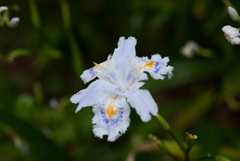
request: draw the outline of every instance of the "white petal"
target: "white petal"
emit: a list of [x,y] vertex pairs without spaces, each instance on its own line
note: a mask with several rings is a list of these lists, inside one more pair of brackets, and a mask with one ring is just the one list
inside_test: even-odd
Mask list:
[[115,49],[111,59],[111,67],[118,71],[122,76],[123,78],[127,78],[126,77],[129,71],[133,66],[133,62],[136,56],[135,48],[136,44],[136,40],[134,37],[130,37],[127,39],[123,38],[125,37],[120,37],[118,44],[118,48]]
[[0,9],[0,14],[3,12],[8,10],[8,7],[4,6],[1,6]]
[[240,38],[238,37],[231,39],[230,42],[232,45],[240,45]]
[[9,26],[12,28],[17,27],[20,21],[21,20],[17,17],[13,17],[10,21]]
[[135,52],[136,40],[134,37],[130,37],[127,39],[123,38],[125,37],[120,37],[118,44],[118,49],[117,47],[114,51],[114,55],[113,53],[112,59],[117,62],[118,61],[120,60],[125,61],[130,61],[129,59],[133,60],[135,58],[136,54]]
[[[94,106],[93,111],[95,114],[92,120],[93,125],[94,123],[93,129],[94,135],[100,138],[103,138],[103,135],[108,135],[108,141],[112,142],[114,141],[120,136],[125,133],[129,125],[130,121],[129,116],[130,112],[130,108],[126,102],[126,99],[122,97],[118,96],[117,95],[117,99],[115,95],[115,99],[114,97],[107,98],[106,100],[102,101]],[[108,108],[111,108],[112,104],[114,107],[114,114],[112,114],[109,118],[109,114],[107,111]]]
[[151,118],[151,117],[150,113],[155,116],[156,115],[158,111],[158,107],[156,103],[148,90],[136,90],[134,91],[129,91],[126,93],[127,97],[127,100],[133,108],[135,108],[139,116],[141,117],[142,121],[146,122],[150,120]]
[[239,16],[236,10],[233,8],[229,6],[228,9],[228,13],[231,19],[235,21],[238,21],[239,17]]
[[85,70],[81,76],[79,77],[84,81],[82,82],[86,83],[92,80],[96,77],[96,75],[94,71],[94,67],[91,68],[86,70]]
[[[81,76],[80,77],[84,82],[85,83],[86,83],[92,80],[97,77],[101,78],[105,73],[108,69],[108,62],[109,60],[106,61],[99,64],[95,63],[94,62],[95,66],[89,69],[85,70]],[[110,59],[110,56],[107,58]]]
[[140,87],[141,88],[145,83],[146,82],[136,82],[131,86],[130,91],[135,92],[133,91],[138,91]]
[[87,88],[80,91],[71,97],[70,101],[73,103],[79,103],[78,108],[77,106],[76,112],[77,112],[83,107],[92,106],[100,101],[105,99],[107,96],[111,94],[112,90],[114,90],[114,89],[111,84],[108,83],[104,81],[100,80],[95,80],[97,81],[92,82]]
[[151,60],[150,61],[147,57],[143,57],[141,58],[137,57],[135,61],[135,66],[136,70],[140,72],[140,73],[145,71],[150,73],[151,76],[155,79],[164,79],[164,75],[166,75],[167,74],[169,78],[172,76],[173,67],[171,66],[167,66],[168,61],[169,63],[169,59],[168,57],[160,58],[162,57],[158,54],[156,54],[152,56]]
[[231,39],[239,36],[240,34],[238,29],[233,27],[229,25],[225,26],[222,28],[222,30],[227,37],[231,38]]

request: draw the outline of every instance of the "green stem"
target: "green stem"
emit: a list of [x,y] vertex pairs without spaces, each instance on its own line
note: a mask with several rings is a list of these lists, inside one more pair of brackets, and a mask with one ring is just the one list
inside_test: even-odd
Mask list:
[[2,27],[5,23],[8,27],[10,22],[9,19],[10,15],[9,17],[9,11],[5,11],[3,14],[2,21],[2,25],[1,23]]
[[166,146],[161,140],[157,139],[157,137],[156,137],[151,134],[149,134],[149,138],[156,143],[161,150],[169,155],[173,160],[178,161],[178,159],[171,153],[170,152]]
[[162,126],[172,137],[177,143],[182,151],[185,153],[186,152],[186,148],[178,139],[171,130],[170,127],[170,125],[168,123],[161,115],[157,114],[156,117]]
[[186,150],[185,155],[185,159],[186,161],[190,161],[189,156],[190,149],[189,146]]
[[157,114],[156,117],[157,118],[159,122],[165,130],[166,130],[170,129],[170,125],[168,123],[161,115]]
[[168,132],[177,143],[182,151],[185,153],[186,153],[186,148],[178,139],[171,130],[171,129],[166,130],[168,131]]

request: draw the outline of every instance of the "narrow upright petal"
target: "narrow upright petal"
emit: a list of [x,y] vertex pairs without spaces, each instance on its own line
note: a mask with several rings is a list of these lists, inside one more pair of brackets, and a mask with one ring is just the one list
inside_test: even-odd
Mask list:
[[129,125],[130,121],[129,116],[130,112],[130,108],[126,102],[126,99],[117,95],[115,95],[104,100],[94,106],[93,111],[95,115],[92,120],[93,125],[94,123],[93,130],[94,134],[98,137],[102,139],[103,135],[108,135],[108,141],[112,142],[116,140],[119,136],[125,133]]
[[150,120],[151,118],[151,114],[155,116],[156,115],[158,111],[158,107],[156,103],[148,90],[137,90],[131,91],[131,90],[126,93],[127,99],[131,106],[136,109],[138,115],[141,117],[142,121],[146,122]]
[[133,65],[133,62],[136,55],[135,47],[136,45],[136,40],[134,37],[130,37],[127,39],[126,39],[123,37],[122,36],[119,40],[118,44],[118,48],[115,49],[111,59],[111,66],[116,68],[114,69],[116,70],[121,74],[124,79],[128,73],[128,72]]
[[135,58],[136,54],[135,49],[136,43],[136,39],[134,37],[130,37],[127,39],[123,38],[125,37],[120,37],[118,44],[118,49],[117,47],[114,51],[114,53],[112,57],[113,61],[118,62],[119,60],[124,61],[119,63],[122,63],[126,61],[131,61]]

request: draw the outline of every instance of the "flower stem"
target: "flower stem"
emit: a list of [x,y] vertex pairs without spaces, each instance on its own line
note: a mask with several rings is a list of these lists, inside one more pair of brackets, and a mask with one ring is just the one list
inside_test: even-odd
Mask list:
[[185,153],[186,153],[186,148],[178,139],[171,130],[170,125],[168,123],[161,115],[157,114],[156,117],[157,118],[159,122],[162,126],[172,137],[177,143],[182,151]]
[[187,149],[186,148],[178,139],[171,130],[171,129],[166,130],[168,131],[168,132],[177,143],[182,151],[186,154]]
[[154,136],[151,134],[149,134],[149,138],[156,143],[161,150],[169,155],[173,160],[178,161],[178,160],[169,150],[164,143],[155,136]]
[[185,155],[185,160],[187,161],[191,161],[189,159],[189,155],[190,149],[189,146],[186,150]]

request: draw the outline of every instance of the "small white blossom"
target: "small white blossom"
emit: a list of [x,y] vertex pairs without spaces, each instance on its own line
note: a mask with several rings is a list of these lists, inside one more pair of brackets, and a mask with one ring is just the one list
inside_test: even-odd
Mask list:
[[6,23],[8,26],[12,28],[17,27],[20,21],[19,17],[13,17],[10,21],[9,23],[9,19],[5,20],[5,22],[4,21],[2,16],[2,12],[9,10],[7,9],[9,8],[5,6],[1,6],[0,9],[0,26],[3,26],[4,23]]
[[0,9],[0,14],[3,12],[8,10],[8,7],[4,6],[1,6]]
[[233,21],[238,21],[239,19],[239,17],[237,11],[233,8],[229,6],[228,9],[228,13],[230,17]]
[[11,19],[9,25],[11,28],[17,27],[20,21],[21,20],[17,17],[15,17]]
[[98,79],[91,83],[87,88],[80,91],[71,97],[71,102],[77,104],[78,102],[77,112],[84,107],[93,106],[93,111],[95,115],[92,120],[93,126],[93,131],[96,136],[100,138],[104,135],[108,135],[108,141],[114,141],[121,135],[126,132],[130,122],[129,116],[130,112],[129,104],[135,109],[145,123],[151,119],[151,114],[156,116],[159,108],[148,90],[143,90],[139,88],[145,84],[140,81],[149,79],[145,72],[149,72],[154,79],[163,79],[166,74],[171,78],[173,67],[166,65],[169,61],[168,57],[163,58],[158,54],[153,55],[150,60],[148,57],[137,57],[135,50],[136,40],[133,36],[126,39],[124,37],[120,37],[118,44],[118,48],[115,49],[113,55],[109,55],[107,60],[105,62],[98,64],[94,62],[95,66],[83,72],[81,79],[86,83],[97,77]]
[[53,108],[57,108],[59,104],[58,100],[54,98],[51,98],[49,101],[49,106]]
[[240,40],[239,36],[240,36],[239,30],[229,25],[225,26],[222,28],[222,30],[224,33],[225,37],[229,43],[231,43],[233,45],[240,45]]
[[240,38],[238,37],[231,39],[231,44],[234,45],[240,45]]
[[187,42],[185,46],[180,49],[180,53],[184,56],[188,58],[192,58],[193,57],[195,52],[199,49],[199,45],[194,41],[191,40]]

